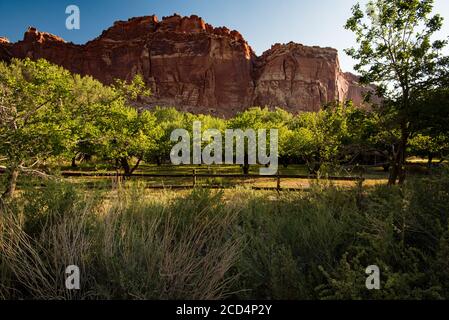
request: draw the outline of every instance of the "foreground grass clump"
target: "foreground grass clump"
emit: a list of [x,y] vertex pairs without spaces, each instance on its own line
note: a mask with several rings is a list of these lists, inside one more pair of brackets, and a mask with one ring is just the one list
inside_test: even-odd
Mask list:
[[[1,278],[0,293],[2,298],[67,299],[216,299],[225,297],[229,283],[234,278],[224,276],[235,263],[239,252],[240,242],[232,230],[236,216],[219,202],[216,196],[197,191],[185,198],[175,200],[163,199],[156,201],[144,198],[143,194],[136,189],[111,195],[110,199],[82,195],[70,186],[53,186],[41,191],[32,191],[3,212],[1,220],[0,257]],[[74,264],[81,268],[81,291],[69,291],[65,289],[65,267]]]
[[[6,299],[22,298],[81,299],[218,299],[224,298],[247,299],[449,299],[449,212],[449,174],[425,179],[410,180],[404,187],[340,188],[322,182],[315,184],[308,192],[280,193],[257,192],[242,189],[220,192],[197,189],[191,192],[147,192],[138,186],[106,193],[89,195],[72,185],[55,184],[43,189],[29,191],[7,204],[2,205],[0,240],[0,297]],[[65,290],[65,267],[73,263],[81,268],[81,291]],[[365,268],[370,265],[379,265],[381,272],[381,290],[368,291],[365,286]]]

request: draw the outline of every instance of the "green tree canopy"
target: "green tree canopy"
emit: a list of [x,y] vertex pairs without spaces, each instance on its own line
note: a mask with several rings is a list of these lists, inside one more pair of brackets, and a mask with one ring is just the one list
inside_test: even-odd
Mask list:
[[27,59],[22,61],[13,59],[9,65],[0,61],[0,154],[6,158],[6,163],[9,176],[7,189],[4,196],[11,196],[14,192],[18,176],[20,172],[43,175],[45,174],[35,169],[38,164],[44,163],[48,158],[59,155],[65,152],[70,142],[74,124],[72,117],[71,101],[73,96],[72,89],[74,80],[69,72],[59,67],[42,60],[35,62]]
[[411,126],[416,119],[412,117],[410,111],[414,97],[421,96],[419,94],[442,84],[447,73],[449,59],[443,55],[442,50],[448,41],[437,40],[433,41],[433,34],[442,28],[443,18],[439,15],[432,15],[433,7],[433,0],[373,0],[368,2],[364,12],[359,4],[353,6],[352,17],[346,22],[346,28],[354,32],[358,43],[358,47],[346,50],[347,54],[359,62],[354,67],[362,76],[362,81],[366,83],[377,83],[380,93],[386,100],[382,111],[384,118],[393,122],[397,127],[400,133],[397,140],[391,145],[392,163],[392,168],[390,176],[390,184],[395,184],[398,178],[400,183],[405,180],[405,168],[407,144],[411,134]]

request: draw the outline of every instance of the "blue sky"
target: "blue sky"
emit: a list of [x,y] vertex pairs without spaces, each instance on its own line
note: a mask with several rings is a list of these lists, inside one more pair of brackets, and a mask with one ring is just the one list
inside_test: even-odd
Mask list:
[[[276,42],[283,43],[292,41],[309,45],[330,46],[338,49],[343,70],[351,72],[354,62],[341,51],[354,44],[353,34],[343,29],[343,25],[350,15],[350,8],[358,0],[95,0],[61,0],[30,0],[14,1],[0,0],[0,36],[6,36],[12,41],[20,40],[28,26],[35,26],[40,30],[56,34],[68,41],[83,43],[96,37],[116,20],[126,20],[131,17],[155,14],[160,18],[176,13],[183,15],[197,14],[214,26],[223,26],[240,31],[258,55],[268,49]],[[81,29],[70,31],[65,28],[65,8],[71,4],[78,5],[81,11]],[[446,24],[440,36],[449,37],[449,0],[435,0],[435,11],[446,17]],[[363,4],[367,0],[360,0]]]

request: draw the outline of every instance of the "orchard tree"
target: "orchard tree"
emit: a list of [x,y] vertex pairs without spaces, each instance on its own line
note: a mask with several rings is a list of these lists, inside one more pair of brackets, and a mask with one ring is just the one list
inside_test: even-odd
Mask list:
[[[176,129],[185,128],[184,114],[180,112],[174,108],[168,108],[156,107],[152,112],[156,119],[157,125],[160,129],[161,133],[157,140],[155,144],[155,148],[151,152],[147,154],[147,161],[155,161],[159,167],[163,161],[170,159],[170,153],[172,148],[176,143],[170,140],[171,133]],[[190,123],[190,128],[192,125]]]
[[[161,129],[156,122],[156,118],[150,111],[144,110],[139,110],[131,105],[142,97],[149,96],[151,93],[146,87],[142,77],[138,74],[130,83],[118,79],[111,88],[112,92],[109,100],[106,100],[107,109],[103,109],[104,113],[99,116],[97,126],[99,127],[100,134],[103,139],[97,140],[99,143],[100,153],[104,159],[112,160],[117,170],[122,170],[125,177],[131,176],[135,171],[143,160],[153,153],[156,148],[156,144],[162,135]],[[135,158],[135,164],[130,163]]]
[[82,77],[78,75],[74,75],[74,79],[72,89],[73,94],[71,104],[73,122],[72,131],[72,142],[67,151],[67,157],[72,159],[72,167],[76,167],[76,161],[92,157],[99,154],[108,141],[108,137],[105,132],[109,132],[109,118],[117,108],[122,108],[122,104],[118,98],[121,95],[112,87],[106,86],[89,76]]
[[[118,79],[112,86],[105,86],[92,78],[75,76],[73,89],[74,99],[73,103],[78,111],[74,116],[77,126],[73,133],[76,138],[75,142],[70,151],[72,155],[97,155],[103,159],[112,161],[115,168],[122,171],[125,177],[131,176],[142,162],[153,150],[160,135],[160,129],[156,124],[156,118],[148,111],[140,111],[131,105],[143,96],[149,96],[150,92],[146,88],[141,76],[137,75],[130,83]],[[135,159],[135,163],[131,162]]]
[[415,134],[411,139],[412,152],[416,155],[428,157],[430,167],[434,157],[439,157],[440,161],[444,161],[449,151],[449,129],[448,125],[449,117],[449,87],[443,87],[424,92],[421,96],[415,98],[412,106],[411,115],[418,120],[412,123],[412,130]]
[[45,172],[37,169],[39,165],[44,164],[49,158],[63,154],[66,150],[72,138],[71,134],[73,123],[71,115],[70,103],[72,95],[71,88],[73,81],[71,74],[60,67],[52,65],[44,60],[34,62],[30,60],[18,60],[14,59],[8,64],[0,61],[0,154],[6,164],[7,178],[7,188],[2,197],[9,198],[14,194],[18,178],[20,173],[32,174],[42,176],[46,176]]
[[379,93],[386,101],[382,111],[386,118],[391,119],[398,130],[400,136],[390,145],[392,157],[389,184],[403,183],[405,179],[406,150],[411,134],[411,127],[415,119],[411,116],[410,111],[414,97],[419,96],[419,92],[425,91],[437,86],[447,73],[448,58],[442,55],[442,50],[448,42],[444,41],[432,41],[432,35],[442,27],[443,18],[439,15],[432,15],[433,7],[433,0],[373,0],[368,2],[364,12],[359,4],[355,5],[352,10],[353,16],[346,22],[346,28],[354,32],[358,43],[358,47],[346,50],[347,54],[359,62],[355,66],[355,70],[360,73],[362,82],[378,84]]
[[[131,176],[148,154],[151,154],[156,147],[156,142],[160,138],[161,134],[160,128],[156,124],[156,118],[151,112],[147,111],[138,112],[135,108],[121,106],[109,117],[108,130],[104,133],[107,138],[107,144],[103,144],[102,154],[104,159],[112,160],[117,170],[123,170],[123,175],[127,177]],[[130,162],[135,158],[135,164]]]
[[[239,129],[244,132],[249,129],[255,130],[256,132],[260,129],[264,129],[267,130],[267,138],[270,142],[269,133],[269,129],[278,129],[279,138],[284,140],[279,141],[279,154],[285,150],[286,145],[285,141],[289,138],[287,123],[291,120],[292,116],[287,112],[277,108],[275,112],[271,112],[268,108],[253,107],[243,112],[239,113],[233,118],[228,121],[228,127],[235,130]],[[250,165],[248,160],[249,156],[248,151],[248,139],[245,137],[245,150],[244,163],[242,166],[243,174],[249,174]],[[258,139],[256,134],[256,140]]]
[[344,154],[344,144],[349,142],[350,135],[348,129],[348,115],[351,109],[350,105],[331,104],[318,112],[308,112],[300,114],[297,116],[290,128],[293,133],[287,148],[307,164],[310,173],[316,174],[320,171],[324,172],[337,167]]
[[427,157],[428,161],[428,167],[431,168],[434,158],[439,158],[440,162],[446,161],[446,156],[449,152],[449,136],[442,135],[436,136],[431,136],[419,134],[410,139],[410,146],[411,154],[416,156],[423,157]]
[[319,170],[319,166],[315,164],[318,162],[317,156],[318,152],[318,146],[317,142],[316,137],[312,131],[308,128],[302,126],[294,129],[290,131],[288,136],[286,140],[286,144],[285,149],[289,151],[288,155],[293,158],[298,158],[305,162],[308,168],[310,173],[315,173]]

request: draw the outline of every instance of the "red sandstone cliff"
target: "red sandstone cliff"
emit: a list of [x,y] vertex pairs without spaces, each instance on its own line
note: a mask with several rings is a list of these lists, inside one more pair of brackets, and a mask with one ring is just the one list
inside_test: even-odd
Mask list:
[[364,89],[358,85],[356,76],[345,74],[340,70],[337,50],[328,48],[309,47],[297,44],[275,45],[260,57],[256,56],[249,45],[237,31],[231,31],[226,28],[214,28],[197,16],[185,17],[175,15],[158,21],[156,16],[140,17],[118,22],[95,39],[83,45],[67,43],[59,37],[30,28],[26,32],[23,40],[12,44],[5,38],[0,38],[0,59],[7,60],[13,57],[22,58],[29,57],[33,59],[44,58],[73,72],[94,77],[105,83],[110,83],[115,78],[130,79],[139,72],[153,92],[149,105],[175,106],[180,109],[198,113],[209,113],[228,116],[255,105],[286,108],[291,111],[318,110],[321,105],[330,101],[352,99],[357,103],[361,102]]

